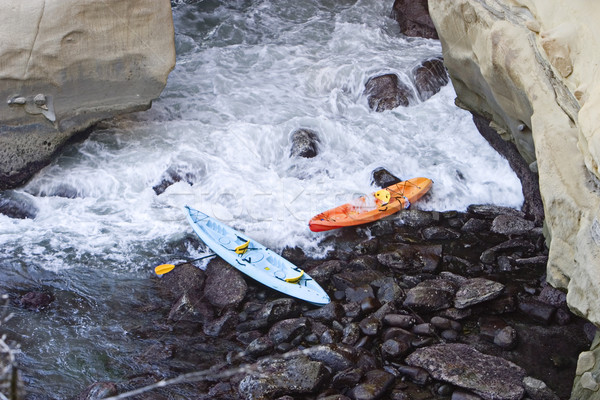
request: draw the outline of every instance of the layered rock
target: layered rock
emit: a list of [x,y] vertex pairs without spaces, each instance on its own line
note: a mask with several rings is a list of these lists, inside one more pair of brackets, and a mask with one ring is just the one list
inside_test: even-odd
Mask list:
[[514,143],[527,162],[539,172],[540,190],[544,204],[546,236],[549,246],[548,279],[554,286],[568,290],[567,300],[573,310],[596,324],[600,325],[600,209],[600,191],[598,186],[600,151],[600,128],[595,118],[600,102],[600,92],[597,88],[598,73],[594,70],[598,56],[596,37],[600,35],[597,21],[600,16],[600,6],[553,0],[444,0],[429,3],[429,9],[442,43],[444,60],[458,97],[459,105],[487,118],[504,139]]
[[99,2],[91,0],[70,0],[49,2],[41,0],[25,1],[7,0],[0,15],[0,60],[0,190],[19,185],[50,160],[53,154],[74,134],[87,128],[98,121],[121,113],[147,109],[164,88],[169,73],[175,65],[174,33],[170,2],[166,0],[148,2],[139,0],[126,1],[110,0]]

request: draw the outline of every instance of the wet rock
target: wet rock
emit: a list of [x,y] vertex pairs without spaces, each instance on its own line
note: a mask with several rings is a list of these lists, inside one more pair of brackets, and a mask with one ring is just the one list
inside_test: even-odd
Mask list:
[[459,334],[457,331],[450,329],[445,329],[447,330],[443,330],[440,334],[440,337],[447,342],[454,342],[458,340]]
[[388,339],[382,344],[381,348],[382,356],[386,359],[396,361],[402,357],[408,354],[412,348],[410,343],[401,340],[393,339]]
[[561,307],[567,307],[566,293],[549,285],[546,284],[542,289],[537,299],[542,302],[553,306],[558,308]]
[[528,376],[524,378],[523,382],[527,395],[533,400],[559,400],[559,396],[555,393],[542,381],[532,377]]
[[459,309],[465,308],[490,300],[497,298],[504,291],[504,285],[484,278],[472,278],[462,284],[456,293],[456,296],[454,300],[454,306]]
[[296,318],[279,321],[272,325],[269,330],[268,335],[275,344],[278,344],[284,342],[288,342],[298,336],[304,335],[310,332],[310,323],[308,319],[304,317]]
[[255,317],[258,319],[266,319],[270,323],[290,318],[297,317],[300,313],[300,308],[297,302],[291,298],[281,298],[269,302],[262,307],[257,313]]
[[[358,271],[362,271],[367,270],[375,271],[380,265],[376,257],[372,255],[362,255],[352,259],[348,264],[346,270]],[[372,226],[378,223],[376,223],[371,226],[371,230],[374,227]]]
[[376,238],[372,238],[363,241],[358,244],[355,249],[356,253],[363,255],[372,255],[376,253],[378,251],[379,247],[379,240]]
[[461,390],[455,390],[452,394],[451,400],[480,400],[483,398],[473,393]]
[[345,289],[346,297],[347,302],[356,302],[360,303],[367,298],[371,298],[375,297],[373,289],[370,285],[362,285],[358,287],[349,287]]
[[386,324],[393,327],[398,327],[406,329],[409,329],[416,324],[416,319],[413,315],[393,314],[387,314],[382,321]]
[[55,299],[53,295],[49,293],[36,291],[32,291],[25,294],[19,299],[19,303],[22,307],[30,310],[39,311],[44,309],[48,307]]
[[330,302],[330,303],[322,307],[316,309],[305,311],[303,315],[318,321],[329,321],[338,320],[342,318],[344,314],[344,310],[342,306],[339,302]]
[[419,385],[423,385],[427,384],[430,380],[430,375],[428,371],[424,368],[419,367],[410,365],[400,365],[396,367],[399,373],[405,376],[413,382]]
[[391,173],[381,166],[372,171],[371,178],[371,185],[375,185],[381,188],[384,188],[397,183],[401,182],[402,180]]
[[201,293],[206,277],[205,272],[199,268],[191,264],[182,264],[184,265],[179,265],[170,272],[162,276],[158,281],[158,286],[162,295],[172,300],[179,299],[182,295],[182,294],[194,292]]
[[377,291],[377,298],[380,303],[391,303],[393,304],[400,303],[405,299],[405,294],[402,288],[393,280],[388,280],[381,285]]
[[431,225],[435,223],[439,220],[439,213],[433,212],[427,212],[415,209],[408,209],[406,210],[401,210],[396,216],[394,220],[394,224],[398,227],[419,228],[426,227]]
[[180,297],[172,306],[167,319],[170,322],[178,322],[182,321],[197,322],[202,324],[213,319],[214,315],[214,311],[211,305],[202,300],[202,294],[197,291],[192,291],[183,293]]
[[443,59],[439,58],[434,58],[425,61],[415,68],[412,73],[415,86],[419,97],[421,101],[425,101],[440,91],[441,88],[450,82],[447,72],[443,63]]
[[435,245],[427,246],[399,244],[394,251],[382,253],[378,254],[377,259],[382,265],[403,272],[413,272],[417,271],[428,272],[435,272],[438,268],[442,259],[442,245]]
[[269,326],[269,321],[265,318],[263,319],[254,319],[240,323],[237,325],[236,329],[238,333],[243,333],[261,329],[265,328]]
[[399,23],[401,32],[406,36],[438,39],[437,32],[429,13],[427,0],[395,0],[393,6],[392,17]]
[[297,266],[302,266],[306,262],[307,258],[306,254],[304,252],[301,248],[297,246],[293,247],[286,246],[283,250],[281,256]]
[[304,356],[299,356],[291,359],[268,359],[255,364],[250,373],[241,380],[238,387],[238,391],[240,398],[249,400],[254,399],[264,399],[273,398],[283,395],[298,395],[315,393],[329,377],[329,373],[325,367],[321,362],[313,361]]
[[0,199],[0,213],[14,219],[34,219],[37,215],[38,209],[30,197],[23,194],[12,192],[6,192],[1,194]]
[[[376,313],[381,313],[381,308],[384,308],[378,300],[374,297],[367,297],[360,302],[360,306],[362,313],[367,314],[374,312],[373,316],[379,320],[383,319]],[[387,311],[383,311],[384,314]]]
[[467,211],[472,214],[489,219],[493,219],[502,214],[516,216],[521,218],[525,218],[525,213],[519,210],[507,207],[492,205],[485,204],[483,205],[472,205],[468,206]]
[[461,324],[457,322],[450,319],[438,316],[433,316],[430,321],[431,325],[432,325],[438,329],[442,330],[446,330],[451,329],[456,331],[460,331],[462,328]]
[[358,323],[352,322],[354,323],[347,324],[343,329],[343,333],[341,343],[352,346],[356,344],[360,337],[361,332]]
[[302,128],[297,130],[292,133],[291,140],[292,143],[290,153],[290,157],[296,157],[311,158],[315,157],[318,153],[318,147],[319,139],[317,133],[309,129]]
[[316,346],[306,349],[304,353],[312,360],[321,362],[335,372],[346,370],[354,366],[357,361],[358,354],[356,349],[352,346],[341,344],[328,344],[326,345],[322,345]]
[[524,298],[519,300],[518,308],[522,312],[534,319],[545,324],[549,324],[556,310],[554,306],[542,302],[533,298]]
[[419,311],[429,312],[448,308],[452,305],[457,288],[455,284],[447,280],[439,279],[425,280],[409,290],[404,302],[404,306]]
[[349,387],[353,387],[359,383],[363,376],[363,371],[359,368],[352,368],[345,370],[341,371],[335,374],[333,378],[332,383],[333,388],[344,389]]
[[373,223],[369,226],[369,230],[374,237],[380,237],[385,235],[389,235],[394,233],[394,225],[392,221],[385,219],[387,220],[380,220]]
[[436,335],[436,330],[434,326],[430,323],[421,323],[423,324],[418,324],[414,326],[413,325],[412,331],[414,334],[422,336],[432,336]]
[[495,344],[503,349],[508,350],[513,349],[517,344],[518,337],[517,332],[512,326],[507,326],[497,332],[494,338],[494,344]]
[[382,273],[375,271],[351,271],[333,275],[331,280],[334,286],[339,290],[344,290],[344,291],[348,288],[353,288],[358,287],[363,285],[367,285],[374,281],[383,277]]
[[366,372],[360,384],[350,390],[349,397],[355,400],[373,400],[380,399],[392,386],[396,378],[390,373],[379,369]]
[[471,218],[462,226],[461,231],[471,233],[478,233],[490,230],[491,224],[489,220],[482,219],[476,218]]
[[521,235],[525,234],[529,232],[535,228],[535,223],[515,215],[498,215],[493,221],[491,228],[492,232],[508,236],[513,235]]
[[[163,173],[159,179],[159,182],[152,187],[153,191],[158,195],[164,193],[168,187],[178,182],[185,182],[192,186],[198,178],[197,177],[198,171],[191,168],[191,165],[185,163],[185,164],[169,166],[167,170]],[[205,167],[199,171],[206,173]]]
[[205,298],[213,305],[218,308],[233,307],[239,305],[243,300],[247,292],[247,285],[240,272],[235,269],[221,259],[219,258],[213,260],[207,265],[206,272],[206,278],[204,290]]
[[519,267],[528,267],[543,266],[547,265],[548,261],[548,256],[546,255],[540,255],[536,256],[523,258],[517,258],[514,260],[514,264]]
[[215,337],[226,337],[233,332],[239,320],[238,313],[231,310],[217,318],[204,323],[203,330],[204,334],[208,336]]
[[339,272],[344,268],[344,264],[339,260],[331,260],[319,264],[310,268],[307,268],[307,271],[314,280],[321,285],[325,285],[331,278],[335,274]]
[[499,331],[509,326],[507,322],[503,319],[497,316],[482,316],[478,321],[480,338],[481,337],[489,342],[493,342],[495,338]]
[[530,242],[525,240],[515,239],[513,240],[509,240],[492,247],[486,250],[481,254],[480,259],[482,263],[489,264],[493,264],[498,254],[509,251],[518,251],[524,253],[530,253],[535,250],[535,246]]
[[452,229],[444,227],[434,226],[423,228],[422,233],[424,239],[429,240],[455,240],[460,237],[460,233]]
[[478,395],[487,400],[497,399],[518,400],[522,398],[525,391],[522,382],[525,375],[525,370],[513,363],[504,359],[484,354],[465,344],[452,343],[450,344],[440,344],[416,350],[405,359],[408,364],[426,369],[434,378],[474,392]]
[[366,83],[364,92],[367,97],[369,107],[377,112],[381,112],[393,109],[399,106],[409,106],[409,101],[412,97],[412,91],[410,87],[404,83],[400,81],[396,74],[386,74],[370,78]]
[[358,322],[362,333],[368,336],[374,336],[378,334],[380,330],[382,325],[380,320],[372,316],[370,316]]
[[86,388],[83,392],[76,396],[74,400],[97,400],[117,395],[118,393],[116,384],[112,382],[95,382]]
[[257,358],[268,354],[274,349],[275,343],[267,336],[262,336],[257,338],[248,345],[246,349],[246,353],[251,357]]

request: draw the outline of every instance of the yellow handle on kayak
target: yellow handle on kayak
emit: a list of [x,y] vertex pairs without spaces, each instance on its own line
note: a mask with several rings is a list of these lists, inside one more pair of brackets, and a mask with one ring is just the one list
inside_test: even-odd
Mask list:
[[389,191],[385,189],[382,189],[374,193],[375,197],[382,201],[383,204],[382,205],[389,203],[391,196],[390,192]]
[[250,241],[248,240],[247,242],[235,248],[234,250],[236,254],[240,254],[241,255],[247,252],[247,249],[248,251]]
[[304,271],[302,269],[301,272],[299,276],[291,278],[286,278],[285,281],[289,283],[298,283],[303,275],[304,275]]

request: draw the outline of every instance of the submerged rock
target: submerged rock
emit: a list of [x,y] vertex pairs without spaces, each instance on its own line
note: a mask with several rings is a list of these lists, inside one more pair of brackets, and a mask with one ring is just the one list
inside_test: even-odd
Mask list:
[[3,194],[0,198],[0,214],[3,214],[11,218],[18,219],[34,219],[38,213],[38,209],[30,198],[23,194],[10,192]]
[[55,299],[54,295],[45,292],[33,291],[34,292],[29,292],[22,296],[19,300],[19,304],[23,307],[30,310],[39,311],[44,309],[50,305]]

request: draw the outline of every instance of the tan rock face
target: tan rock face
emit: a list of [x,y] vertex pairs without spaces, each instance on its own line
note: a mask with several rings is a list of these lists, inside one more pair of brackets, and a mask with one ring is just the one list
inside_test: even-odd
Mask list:
[[0,190],[20,183],[48,161],[52,155],[70,136],[98,121],[120,113],[150,108],[151,101],[159,96],[175,63],[174,34],[170,1],[114,0],[97,1],[93,0],[33,0],[29,1],[5,0],[0,20]]
[[600,326],[600,172],[598,168],[600,157],[600,88],[597,67],[600,56],[600,23],[600,4],[578,1],[564,2],[557,0],[440,0],[429,2],[430,12],[442,43],[444,59],[461,105],[491,119],[493,125],[506,140],[513,141],[527,162],[537,161],[546,217],[546,230],[550,249],[547,279],[554,285],[568,290],[567,301],[574,311]]

